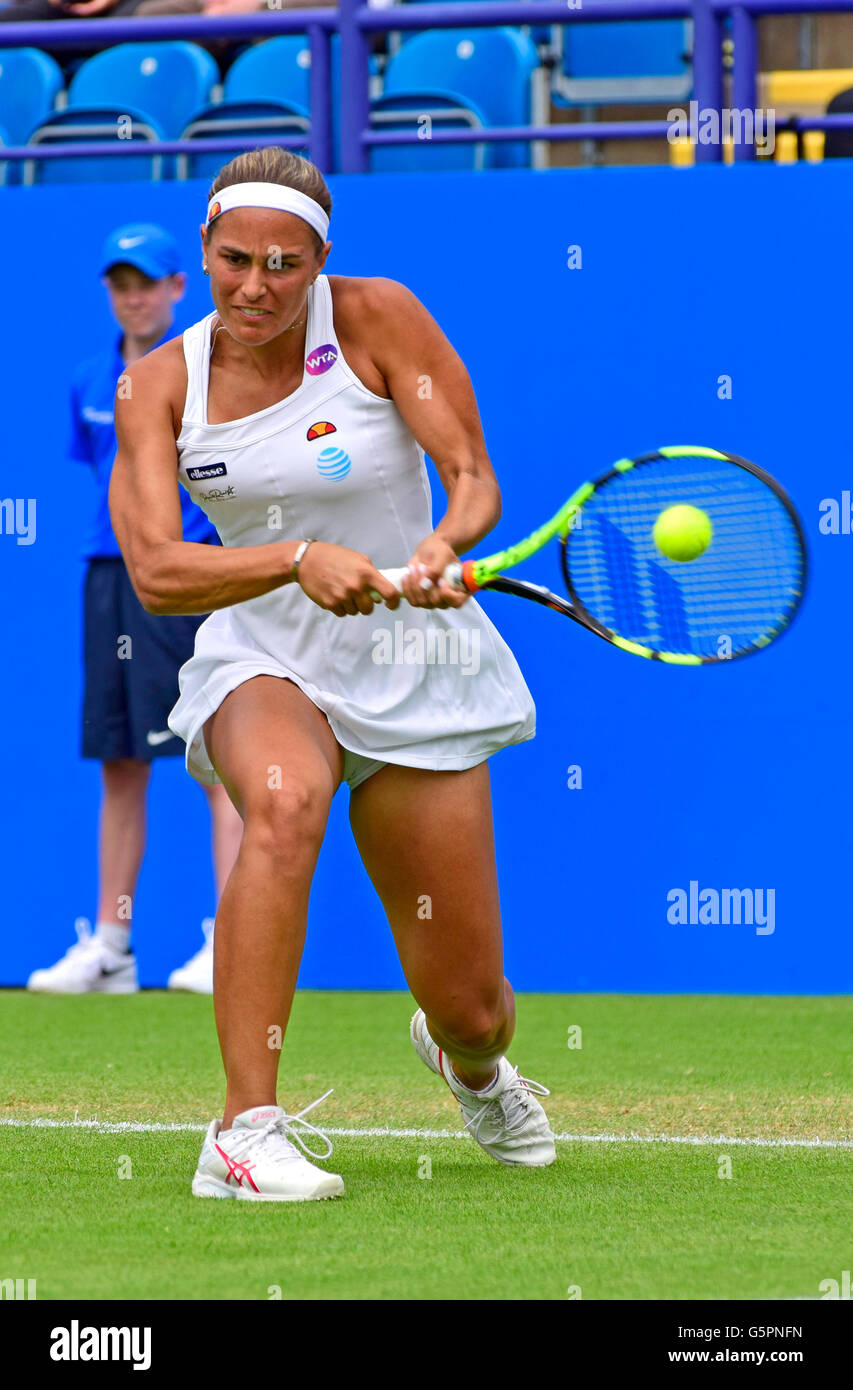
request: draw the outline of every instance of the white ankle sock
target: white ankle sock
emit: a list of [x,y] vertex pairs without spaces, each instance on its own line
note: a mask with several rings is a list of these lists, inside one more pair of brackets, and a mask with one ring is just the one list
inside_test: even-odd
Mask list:
[[475,1090],[469,1087],[465,1083],[460,1080],[451,1064],[450,1068],[454,1081],[467,1092],[471,1094],[480,1096],[489,1093],[497,1084],[499,1077],[499,1067],[497,1068],[495,1076],[485,1087],[479,1090]]
[[129,945],[130,929],[115,923],[97,922],[95,929],[95,936],[117,954],[124,954],[129,952]]

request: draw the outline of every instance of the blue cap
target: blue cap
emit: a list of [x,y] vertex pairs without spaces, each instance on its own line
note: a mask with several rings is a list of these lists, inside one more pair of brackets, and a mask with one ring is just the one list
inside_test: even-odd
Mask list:
[[100,275],[104,275],[117,264],[128,264],[137,268],[152,279],[159,279],[181,271],[181,259],[176,241],[166,230],[155,224],[140,223],[127,225],[117,229],[107,238],[102,253]]

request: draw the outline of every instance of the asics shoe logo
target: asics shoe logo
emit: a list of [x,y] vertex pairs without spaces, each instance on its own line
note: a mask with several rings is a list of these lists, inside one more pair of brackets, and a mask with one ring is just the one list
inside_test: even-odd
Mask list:
[[215,1148],[226,1165],[228,1171],[225,1181],[227,1186],[233,1176],[238,1186],[242,1186],[244,1177],[254,1192],[258,1193],[259,1189],[254,1182],[249,1171],[257,1165],[253,1163],[241,1163],[234,1160],[216,1143]]

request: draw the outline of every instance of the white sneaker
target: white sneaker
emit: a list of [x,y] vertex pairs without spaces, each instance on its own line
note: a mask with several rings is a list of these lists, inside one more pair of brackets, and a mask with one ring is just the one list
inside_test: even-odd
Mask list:
[[[341,1176],[324,1171],[305,1159],[290,1140],[288,1134],[312,1157],[323,1159],[331,1155],[332,1145],[326,1136],[302,1117],[327,1097],[330,1091],[297,1114],[289,1116],[281,1106],[269,1106],[245,1111],[236,1116],[231,1129],[223,1131],[219,1120],[212,1121],[205,1138],[192,1187],[193,1194],[199,1197],[217,1197],[253,1201],[301,1201],[330,1198],[345,1194]],[[317,1154],[305,1144],[296,1124],[321,1138],[327,1146],[326,1154]]]
[[114,994],[138,992],[137,961],[132,953],[117,952],[92,933],[89,923],[83,917],[74,921],[78,940],[54,966],[34,971],[27,982],[27,990],[60,994],[80,994],[100,992]]
[[466,1128],[489,1155],[507,1165],[545,1166],[554,1162],[556,1155],[555,1141],[545,1112],[533,1093],[545,1096],[551,1094],[547,1088],[525,1078],[503,1057],[499,1060],[497,1081],[484,1093],[472,1092],[455,1078],[450,1061],[429,1035],[423,1010],[418,1009],[411,1022],[410,1033],[415,1050],[429,1068],[442,1076],[460,1103]]
[[215,918],[205,918],[202,923],[205,940],[204,944],[194,956],[181,967],[175,969],[170,975],[168,981],[168,989],[208,994],[213,994],[213,936]]

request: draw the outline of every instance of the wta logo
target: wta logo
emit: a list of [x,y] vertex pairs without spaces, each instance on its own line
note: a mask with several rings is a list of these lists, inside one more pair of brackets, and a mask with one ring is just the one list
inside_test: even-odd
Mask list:
[[306,359],[306,370],[313,376],[321,375],[330,369],[337,359],[337,349],[331,344],[325,344],[313,351]]

